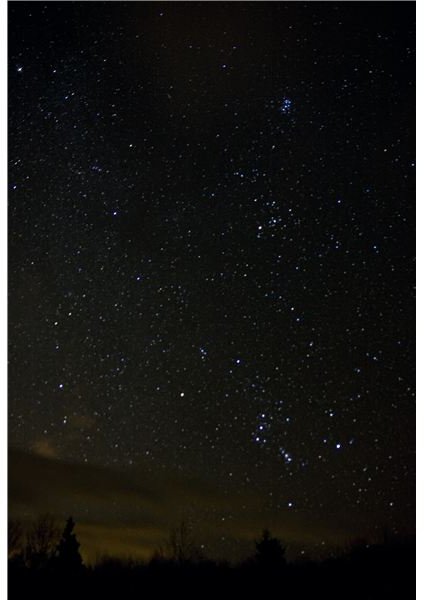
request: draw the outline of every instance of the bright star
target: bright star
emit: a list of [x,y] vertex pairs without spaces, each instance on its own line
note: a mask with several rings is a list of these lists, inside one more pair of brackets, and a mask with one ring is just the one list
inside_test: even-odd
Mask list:
[[291,110],[292,106],[292,102],[290,99],[286,98],[285,97],[280,105],[279,110],[282,114],[289,114]]

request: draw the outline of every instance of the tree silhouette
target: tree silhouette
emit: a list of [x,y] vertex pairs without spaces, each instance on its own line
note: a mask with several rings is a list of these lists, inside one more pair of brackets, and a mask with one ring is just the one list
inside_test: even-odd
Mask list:
[[188,526],[185,521],[181,521],[179,527],[172,529],[170,533],[169,544],[172,558],[178,562],[182,563],[188,560],[192,553],[192,548],[193,544],[190,538],[190,534]]
[[17,555],[21,553],[22,549],[23,533],[23,529],[21,521],[14,519],[10,519],[8,522],[8,557],[10,558]]
[[165,547],[161,546],[156,550],[152,560],[156,563],[169,560],[180,565],[190,563],[198,563],[204,559],[203,553],[193,539],[191,528],[186,521],[182,520],[178,527],[171,529],[168,540],[165,543]]
[[280,569],[286,566],[286,561],[285,554],[286,548],[282,546],[281,542],[278,538],[272,537],[269,530],[265,529],[260,540],[255,542],[256,550],[255,561],[258,566],[269,569]]
[[57,568],[62,569],[76,571],[80,570],[82,567],[82,559],[79,550],[80,545],[73,530],[76,525],[71,516],[67,520],[63,533],[56,550],[56,559],[55,561]]
[[27,565],[32,568],[41,568],[46,566],[54,554],[55,547],[59,536],[59,532],[54,519],[50,514],[45,514],[40,516],[27,532],[26,539],[25,557]]

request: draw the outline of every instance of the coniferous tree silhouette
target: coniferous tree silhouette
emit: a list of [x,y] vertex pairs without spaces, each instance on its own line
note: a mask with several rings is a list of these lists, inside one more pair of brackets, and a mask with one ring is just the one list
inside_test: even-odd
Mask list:
[[58,569],[63,570],[80,571],[83,566],[82,558],[79,551],[80,545],[73,530],[75,526],[75,523],[70,515],[67,521],[64,530],[56,551],[56,565]]
[[265,529],[260,540],[255,542],[256,549],[255,562],[260,567],[270,569],[280,569],[286,566],[286,559],[285,554],[286,548],[282,546],[281,542],[278,538],[272,537],[269,530]]

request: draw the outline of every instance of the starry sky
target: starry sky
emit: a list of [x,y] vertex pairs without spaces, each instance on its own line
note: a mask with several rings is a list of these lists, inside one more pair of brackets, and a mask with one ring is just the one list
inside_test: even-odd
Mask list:
[[146,556],[181,517],[189,519],[206,552],[229,558],[267,525],[298,552],[321,551],[355,537],[379,538],[384,528],[399,535],[414,531],[415,425],[415,246],[415,4],[411,2],[228,2],[9,2],[9,414],[10,512],[28,519],[45,508],[62,517],[73,513],[86,555],[100,549]]

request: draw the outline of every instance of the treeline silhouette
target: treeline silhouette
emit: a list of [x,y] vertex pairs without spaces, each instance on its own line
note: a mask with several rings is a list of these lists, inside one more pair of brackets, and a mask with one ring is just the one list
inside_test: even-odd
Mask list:
[[259,539],[252,542],[252,556],[234,566],[227,562],[208,559],[193,538],[190,527],[184,521],[170,532],[169,538],[147,562],[103,556],[93,565],[84,565],[79,549],[80,545],[74,532],[75,522],[69,516],[62,532],[51,515],[41,515],[26,531],[19,520],[10,520],[8,526],[8,595],[9,599],[92,598],[115,598],[122,599],[165,598],[179,594],[192,598],[216,597],[219,593],[236,597],[315,599],[402,599],[415,598],[415,539],[396,540],[385,537],[381,544],[369,544],[364,541],[357,541],[337,556],[320,561],[304,560],[287,562],[285,544],[265,529]]

